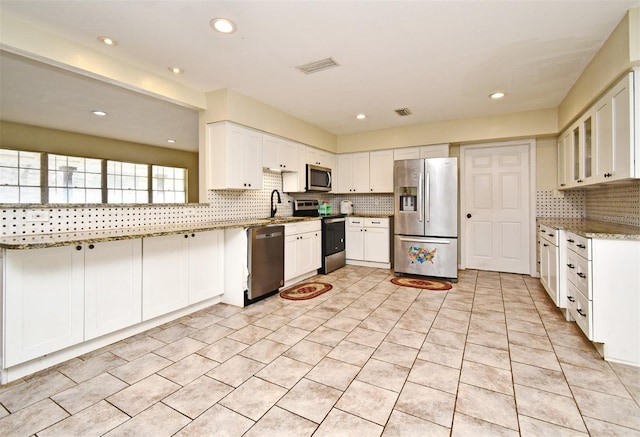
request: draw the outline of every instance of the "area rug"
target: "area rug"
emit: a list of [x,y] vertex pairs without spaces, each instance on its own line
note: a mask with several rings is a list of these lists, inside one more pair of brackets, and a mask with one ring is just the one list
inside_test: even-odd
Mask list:
[[332,289],[332,285],[320,282],[310,282],[306,283],[297,284],[280,292],[280,297],[291,300],[305,300],[314,298]]
[[406,277],[395,277],[391,279],[391,282],[397,285],[402,286],[432,290],[448,290],[452,288],[451,284],[447,282],[442,282],[434,280],[426,279],[421,279]]

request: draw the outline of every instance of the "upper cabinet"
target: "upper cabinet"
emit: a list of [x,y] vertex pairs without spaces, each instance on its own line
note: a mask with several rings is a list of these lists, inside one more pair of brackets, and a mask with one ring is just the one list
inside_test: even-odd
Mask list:
[[262,189],[262,181],[263,133],[227,122],[207,124],[206,134],[207,156],[207,189],[250,189],[257,190]]
[[371,193],[393,193],[393,172],[394,150],[382,150],[369,153],[369,184]]
[[449,157],[449,144],[437,144],[433,145],[421,146],[393,149],[393,159],[396,160],[415,159],[422,158],[434,158]]
[[305,164],[311,164],[329,168],[333,170],[336,168],[336,160],[335,155],[329,152],[314,148],[310,147],[305,147]]
[[338,193],[366,193],[370,192],[369,182],[370,174],[369,152],[361,152],[359,153],[350,153],[338,155],[337,161],[338,165]]
[[263,167],[277,170],[295,172],[299,171],[298,166],[298,162],[299,144],[292,141],[266,134],[263,134]]
[[634,98],[634,73],[632,72],[625,76],[590,108],[579,117],[577,121],[558,138],[558,187],[562,189],[578,187],[612,181],[640,177],[640,170],[634,167],[640,147],[634,140],[638,122],[634,117],[634,105],[637,98]]

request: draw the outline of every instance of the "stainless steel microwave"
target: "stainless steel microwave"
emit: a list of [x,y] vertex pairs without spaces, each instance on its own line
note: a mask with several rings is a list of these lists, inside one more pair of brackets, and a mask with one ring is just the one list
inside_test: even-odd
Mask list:
[[329,192],[332,188],[332,179],[331,170],[332,169],[311,164],[307,164],[306,169],[306,191],[316,191]]

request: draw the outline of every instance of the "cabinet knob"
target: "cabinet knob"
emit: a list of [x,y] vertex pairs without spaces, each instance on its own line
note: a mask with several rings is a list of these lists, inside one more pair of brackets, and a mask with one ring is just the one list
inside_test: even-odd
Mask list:
[[465,216],[468,218],[472,218],[472,214],[469,213]]
[[585,245],[581,244],[577,244],[577,248],[578,247],[582,249],[585,249],[586,247]]
[[567,267],[571,269],[574,269],[575,266],[572,264],[567,264]]
[[81,249],[82,251],[82,246],[81,245],[77,245],[76,248],[76,250],[80,251]]
[[189,238],[189,236],[185,234],[184,236],[185,240],[187,238]]
[[544,247],[548,247],[548,244],[543,244]]
[[577,311],[582,317],[586,317],[586,314],[581,310],[583,309],[577,309]]
[[587,276],[584,274],[579,272],[578,271],[577,276],[583,279],[586,279]]
[[563,183],[559,185],[561,186],[562,187],[566,186],[567,185]]
[[193,233],[192,232],[191,237],[195,237],[195,233]]
[[571,239],[566,240],[570,243],[574,243],[574,241],[575,240]]
[[89,247],[89,249],[94,249],[95,247],[95,245],[94,244],[90,244]]
[[571,296],[567,296],[567,299],[571,302],[575,302],[575,299]]
[[554,234],[547,234],[551,237],[554,237]]

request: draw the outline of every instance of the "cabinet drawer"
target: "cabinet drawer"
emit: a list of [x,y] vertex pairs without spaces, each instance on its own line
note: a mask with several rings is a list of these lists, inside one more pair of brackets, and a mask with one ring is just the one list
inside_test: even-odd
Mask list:
[[591,262],[580,256],[577,256],[576,259],[577,262],[575,284],[579,291],[585,296],[589,299],[592,299],[591,274]]
[[347,226],[350,227],[355,227],[360,228],[364,226],[364,223],[365,219],[360,217],[351,217],[347,218]]
[[293,223],[289,223],[285,224],[285,236],[294,235],[308,232],[321,231],[321,220],[312,220],[310,221],[305,221]]
[[588,260],[592,260],[591,247],[591,239],[580,236],[570,232],[567,232],[567,245],[568,249],[573,251],[577,253]]
[[364,221],[364,227],[368,227],[389,228],[389,219],[387,218],[365,218]]
[[558,235],[559,233],[557,229],[549,227],[544,225],[540,225],[539,232],[539,236],[544,239],[545,239],[551,243],[556,246],[558,246]]
[[579,255],[571,251],[566,251],[566,262],[564,267],[566,270],[566,277],[568,282],[574,284],[574,286],[577,285],[577,278],[576,274],[578,266],[577,259],[578,261]]
[[589,300],[573,286],[570,283],[567,290],[568,299],[570,294],[573,301],[568,301],[568,307],[569,311],[579,327],[591,341],[595,341],[593,337],[592,308],[592,301]]

